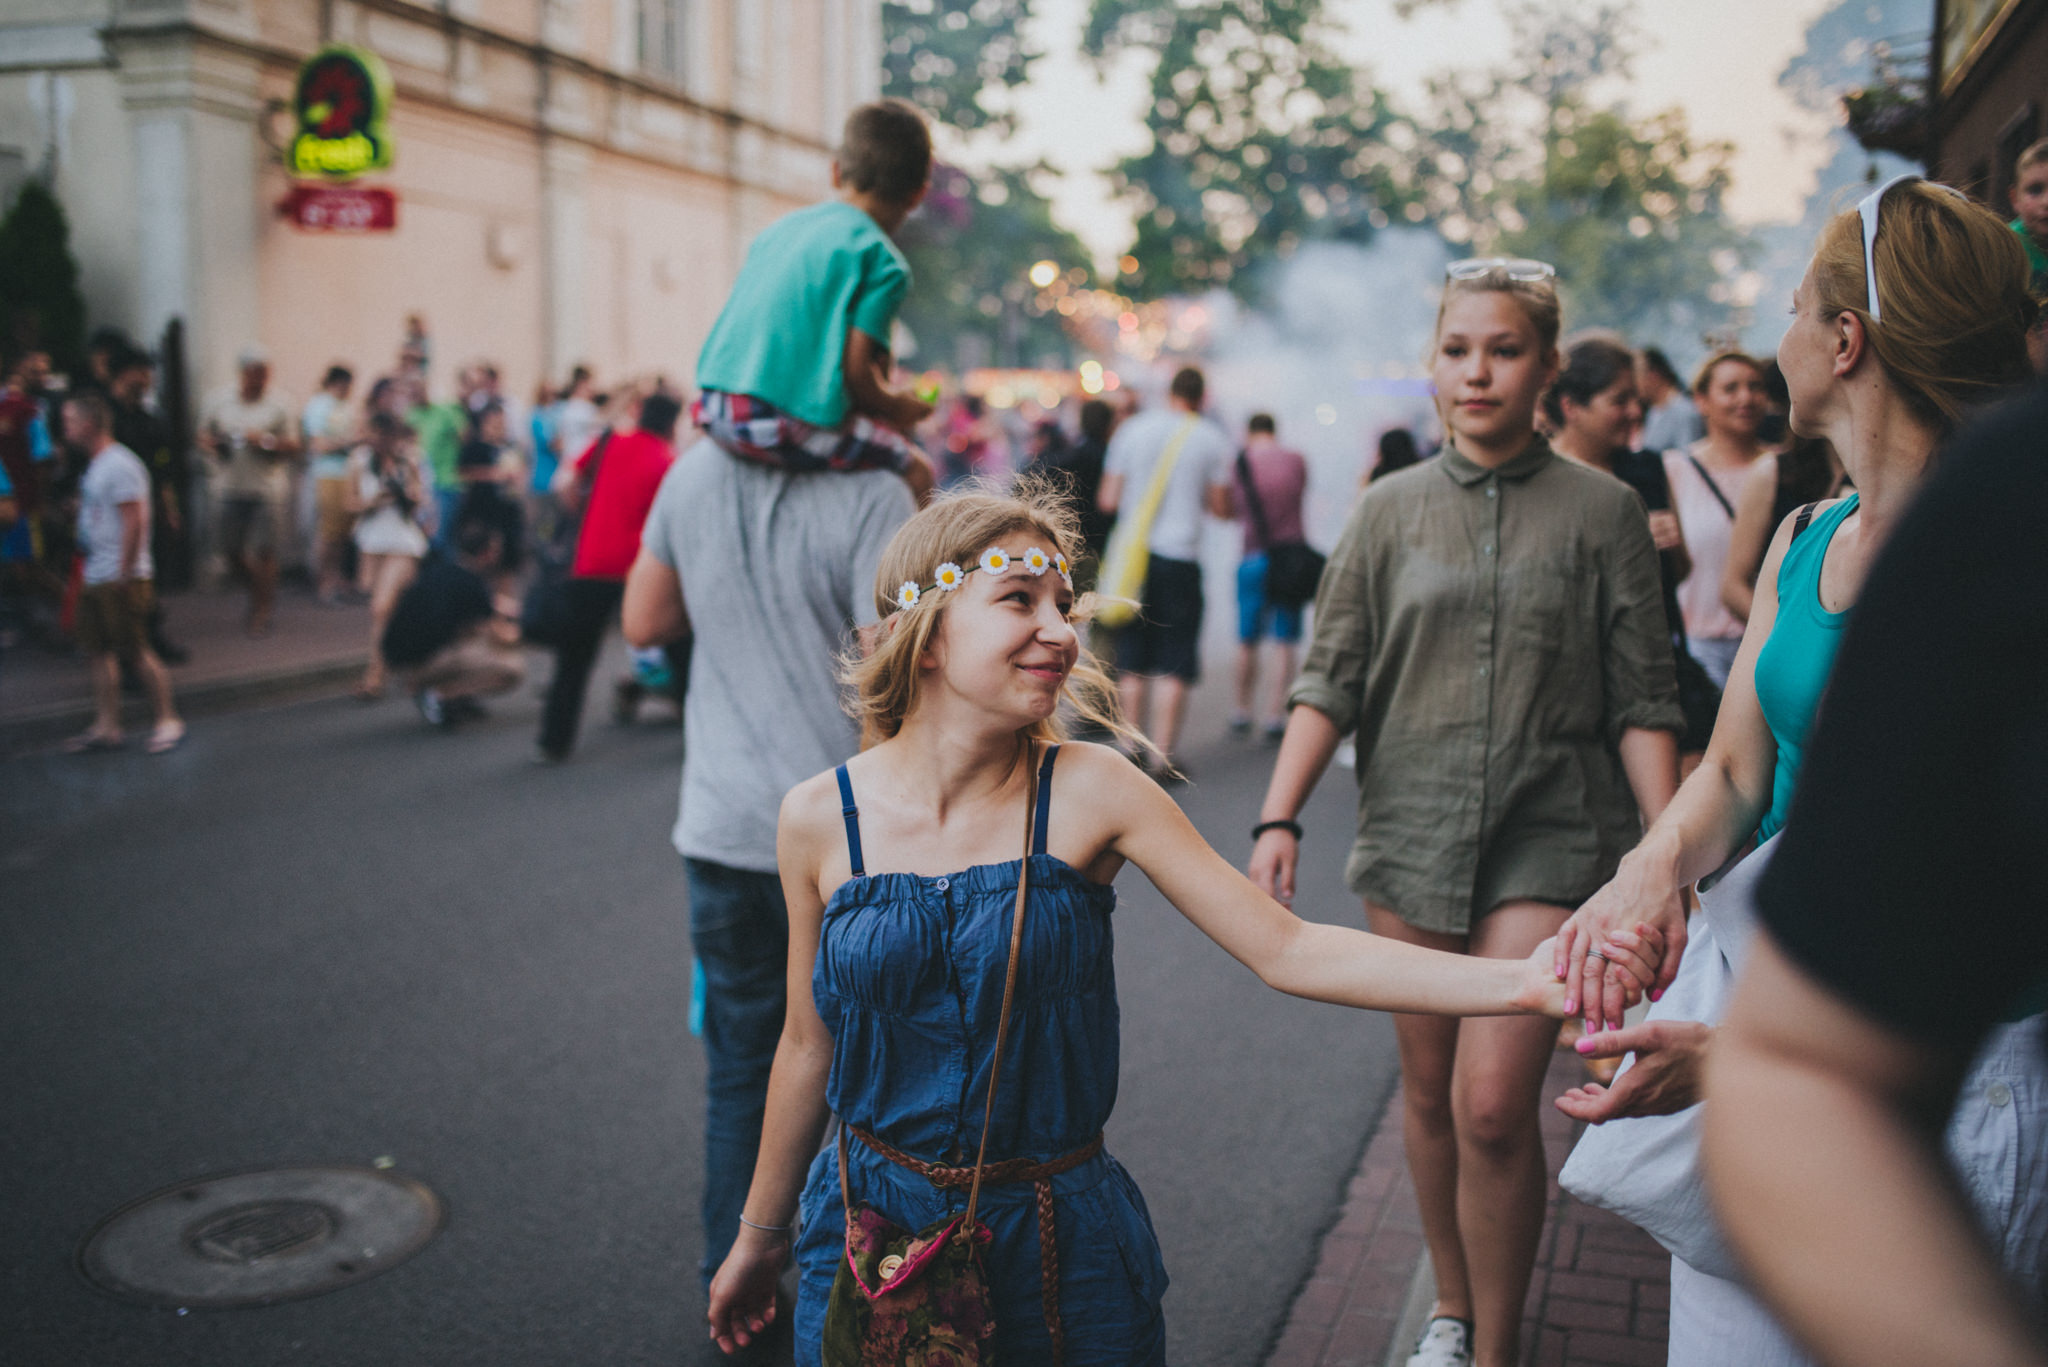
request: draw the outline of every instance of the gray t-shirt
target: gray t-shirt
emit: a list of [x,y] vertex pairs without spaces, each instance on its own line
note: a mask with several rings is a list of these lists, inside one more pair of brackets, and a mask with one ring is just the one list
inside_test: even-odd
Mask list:
[[915,509],[908,486],[892,471],[792,474],[738,460],[703,438],[679,456],[662,482],[642,537],[649,554],[677,571],[696,641],[684,717],[686,752],[673,844],[682,855],[745,870],[774,872],[780,800],[792,786],[847,759],[858,750],[858,729],[843,707],[836,665],[856,626],[876,621],[874,580],[883,548]]
[[120,579],[123,536],[120,505],[135,502],[141,509],[141,538],[132,578],[152,580],[150,483],[145,465],[127,446],[111,442],[93,457],[81,482],[77,533],[84,558],[83,581],[87,584],[107,583]]

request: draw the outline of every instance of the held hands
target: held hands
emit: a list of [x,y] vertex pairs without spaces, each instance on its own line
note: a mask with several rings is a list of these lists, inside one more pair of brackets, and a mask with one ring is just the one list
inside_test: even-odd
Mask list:
[[[1632,872],[1626,859],[1621,870],[1565,923],[1556,938],[1555,972],[1567,985],[1565,1012],[1582,1013],[1587,1035],[1622,1027],[1625,1008],[1644,991],[1656,1001],[1674,980],[1687,942],[1687,924],[1683,899],[1676,886],[1657,890]],[[1655,928],[1661,938],[1660,955],[1647,961],[1648,973],[1625,967],[1609,949],[1622,949],[1614,937],[1626,926]]]
[[709,1334],[723,1353],[730,1354],[744,1347],[773,1324],[777,1316],[776,1293],[778,1278],[791,1253],[787,1236],[767,1233],[743,1225],[732,1249],[715,1274],[709,1292]]
[[1575,1119],[1597,1124],[1613,1119],[1672,1114],[1690,1107],[1700,1099],[1700,1081],[1713,1030],[1709,1025],[1686,1021],[1654,1021],[1581,1039],[1576,1046],[1582,1057],[1611,1059],[1634,1051],[1637,1062],[1607,1086],[1591,1082],[1574,1088],[1555,1100],[1557,1108]]
[[[1523,963],[1523,981],[1513,1003],[1521,1011],[1562,1020],[1572,1014],[1568,1001],[1568,986],[1555,969],[1556,938],[1542,942]],[[1635,931],[1618,931],[1612,938],[1612,961],[1632,985],[1651,979],[1665,943],[1660,932],[1647,925],[1638,925]],[[1629,996],[1630,1003],[1641,998],[1640,987]]]

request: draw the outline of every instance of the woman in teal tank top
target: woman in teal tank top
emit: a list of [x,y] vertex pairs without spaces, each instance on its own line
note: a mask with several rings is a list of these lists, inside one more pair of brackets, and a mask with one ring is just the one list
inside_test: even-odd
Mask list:
[[[1853,493],[1815,513],[1811,507],[1794,514],[1794,535],[1784,554],[1777,579],[1777,617],[1771,634],[1757,654],[1754,669],[1754,691],[1777,748],[1770,803],[1758,830],[1758,841],[1768,840],[1780,830],[1789,810],[1805,744],[1812,728],[1851,610],[1830,611],[1821,601],[1821,571],[1835,531],[1855,510],[1860,499]],[[1812,517],[1800,531],[1803,515]]]
[[[2024,271],[1995,232],[1988,212],[1952,191],[1923,183],[1892,186],[1828,224],[1793,301],[1793,316],[1777,353],[1791,396],[1790,426],[1797,436],[1829,440],[1858,493],[1789,517],[1775,533],[1758,581],[1756,599],[1705,758],[1608,884],[1578,911],[1558,937],[1559,968],[1567,972],[1567,1001],[1582,1001],[1590,1024],[1619,1021],[1614,971],[1597,957],[1611,926],[1658,925],[1669,945],[1685,942],[1682,889],[1743,857],[1779,832],[1790,808],[1804,748],[1821,706],[1837,647],[1868,568],[1916,493],[1936,450],[1962,420],[1966,405],[2027,373],[2023,325]],[[1562,1109],[1586,1121],[1675,1113],[1700,1100],[1699,1079],[1713,1031],[1709,1022],[1655,1019],[1580,1042],[1587,1056],[1637,1056],[1613,1087],[1583,1086],[1559,1101]],[[1786,1367],[1807,1361],[1745,1289],[1673,1258],[1669,1361],[1673,1367]],[[2039,1214],[2009,1192],[2014,1143],[2037,1144],[2048,1119],[2030,1110],[1999,1130],[1966,1084],[1949,1154],[1996,1242],[1999,1224]],[[1677,975],[1682,948],[1659,969],[1659,991]],[[2022,1231],[2021,1244],[2041,1248],[2039,1234]],[[1704,957],[1688,970],[1717,972]]]

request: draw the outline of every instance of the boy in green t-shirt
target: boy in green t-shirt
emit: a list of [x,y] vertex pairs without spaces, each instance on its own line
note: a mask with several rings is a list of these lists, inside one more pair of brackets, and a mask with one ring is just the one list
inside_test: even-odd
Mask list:
[[929,184],[932,147],[922,115],[902,101],[884,100],[852,111],[831,174],[838,198],[785,216],[757,236],[699,358],[692,418],[720,446],[738,457],[793,470],[888,468],[901,472],[922,499],[933,483],[930,463],[909,437],[932,406],[889,385],[889,334],[911,276],[906,261],[889,236],[921,201]]

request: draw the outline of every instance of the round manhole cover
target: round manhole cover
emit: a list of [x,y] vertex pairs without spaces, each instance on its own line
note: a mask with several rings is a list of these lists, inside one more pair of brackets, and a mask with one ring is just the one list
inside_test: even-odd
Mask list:
[[419,1183],[371,1168],[305,1167],[226,1174],[182,1183],[134,1201],[101,1221],[84,1243],[79,1259],[86,1276],[101,1289],[124,1299],[155,1305],[230,1307],[265,1304],[334,1291],[387,1270],[416,1254],[438,1231],[443,1212],[435,1195]]

